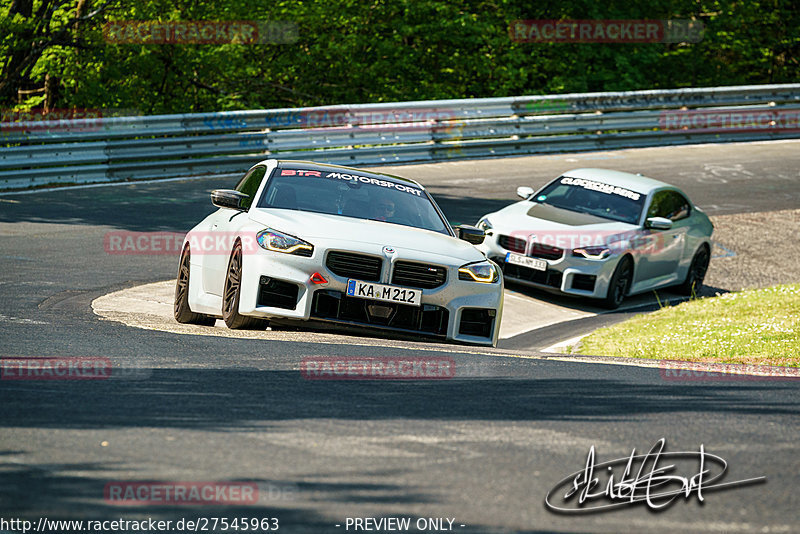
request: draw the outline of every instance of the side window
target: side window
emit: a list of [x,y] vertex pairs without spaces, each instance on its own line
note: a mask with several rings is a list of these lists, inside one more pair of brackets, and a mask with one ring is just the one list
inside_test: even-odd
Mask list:
[[683,219],[690,215],[690,206],[689,201],[678,192],[672,191],[670,193],[673,199],[673,209],[671,217],[671,220],[675,221]]
[[647,214],[647,218],[654,217],[661,217],[676,221],[690,216],[690,205],[687,199],[677,191],[658,191],[654,196]]
[[246,203],[246,208],[249,209],[251,205],[266,172],[266,168],[263,166],[257,166],[249,171],[238,183],[235,189],[240,192],[246,194],[250,197]]

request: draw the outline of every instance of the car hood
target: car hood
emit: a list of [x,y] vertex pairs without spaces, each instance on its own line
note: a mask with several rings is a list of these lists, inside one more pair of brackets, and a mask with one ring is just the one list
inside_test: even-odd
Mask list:
[[312,242],[316,239],[335,240],[379,246],[389,246],[393,248],[438,255],[451,258],[454,263],[464,263],[486,259],[477,248],[467,242],[454,237],[426,230],[388,223],[340,216],[284,209],[257,209],[251,211],[249,215],[252,221]]
[[529,201],[521,201],[483,217],[489,220],[495,233],[512,234],[518,232],[567,232],[571,233],[594,232],[622,233],[634,231],[641,228],[637,225],[615,221],[588,214],[579,213]]

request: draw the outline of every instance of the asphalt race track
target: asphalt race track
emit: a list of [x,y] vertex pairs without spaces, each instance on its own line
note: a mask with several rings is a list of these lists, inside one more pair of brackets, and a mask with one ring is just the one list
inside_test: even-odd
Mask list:
[[[175,278],[177,254],[108,254],[103,243],[108,231],[185,232],[211,210],[209,190],[232,185],[236,178],[228,176],[0,195],[0,357],[107,357],[113,372],[104,380],[0,380],[0,518],[119,519],[278,518],[282,532],[347,532],[347,518],[385,517],[450,518],[453,530],[467,532],[796,532],[800,522],[797,441],[800,436],[800,381],[746,376],[715,381],[682,379],[659,368],[545,354],[536,350],[591,328],[629,316],[632,311],[584,318],[507,338],[495,349],[286,330],[256,338],[196,332],[192,335],[127,325],[95,315],[91,303],[110,293]],[[718,270],[710,291],[734,289],[748,284],[798,280],[797,241],[766,250],[772,234],[747,234],[758,222],[800,207],[800,141],[642,149],[403,166],[379,169],[420,180],[433,193],[452,222],[468,223],[513,201],[516,185],[539,185],[573,167],[601,167],[641,173],[679,185],[712,216],[730,217],[725,247],[741,255],[754,240],[764,248],[753,257],[776,256],[768,265]],[[562,479],[583,469],[593,444],[599,463],[644,453],[663,437],[668,452],[697,452],[700,447],[728,461],[724,483],[766,477],[753,483],[708,490],[655,512],[641,503],[598,514],[554,514],[544,506],[545,497]],[[374,381],[308,380],[298,371],[301,358],[317,356],[453,358],[455,375],[448,380]],[[205,506],[169,503],[122,505],[103,496],[110,483],[141,482],[251,482],[259,488],[257,501]],[[582,303],[513,288],[523,296],[567,308],[586,309]],[[673,474],[692,478],[699,466],[684,461]],[[789,220],[774,231],[797,236],[797,218]],[[596,471],[602,490],[607,475]],[[646,308],[653,303],[646,298],[636,302]]]

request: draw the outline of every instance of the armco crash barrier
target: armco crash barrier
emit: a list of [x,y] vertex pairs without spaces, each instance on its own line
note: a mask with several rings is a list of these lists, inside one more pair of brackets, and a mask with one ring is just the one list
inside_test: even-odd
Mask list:
[[76,114],[52,118],[39,112],[3,114],[0,126],[0,189],[13,189],[60,183],[86,183],[198,175],[212,173],[242,172],[259,160],[271,157],[353,165],[370,165],[544,153],[716,142],[800,138],[800,84],[747,86],[410,102],[153,116],[114,116],[95,109],[92,116]]

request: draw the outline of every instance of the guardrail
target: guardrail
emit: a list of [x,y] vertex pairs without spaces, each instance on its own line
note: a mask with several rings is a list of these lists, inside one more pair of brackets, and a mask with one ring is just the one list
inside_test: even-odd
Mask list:
[[800,138],[800,84],[705,88],[408,102],[188,114],[0,123],[0,189],[13,189],[59,183],[89,183],[244,171],[255,162],[270,157],[355,165],[372,165],[559,152],[715,142]]

